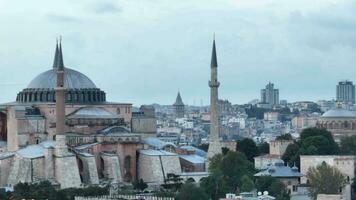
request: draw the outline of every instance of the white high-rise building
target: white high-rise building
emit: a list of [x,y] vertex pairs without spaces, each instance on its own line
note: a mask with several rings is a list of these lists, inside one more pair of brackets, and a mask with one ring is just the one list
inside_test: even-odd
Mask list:
[[352,104],[355,103],[355,86],[352,81],[344,80],[346,81],[340,81],[337,86],[336,89],[336,100],[340,102],[348,103]]
[[279,90],[274,88],[274,84],[269,82],[266,86],[266,88],[261,90],[261,103],[268,104],[272,106],[280,104],[279,103]]

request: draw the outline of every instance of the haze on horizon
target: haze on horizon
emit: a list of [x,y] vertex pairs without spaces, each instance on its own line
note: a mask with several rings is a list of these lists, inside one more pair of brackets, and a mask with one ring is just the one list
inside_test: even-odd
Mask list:
[[173,104],[179,88],[184,103],[200,105],[201,99],[205,105],[209,103],[209,89],[208,85],[211,50],[213,33],[216,35],[220,85],[219,94],[221,99],[227,99],[233,103],[244,103],[260,97],[260,90],[271,80],[280,91],[280,99],[285,99],[289,101],[331,99],[335,98],[335,87],[338,81],[345,79],[356,81],[356,2],[351,0],[258,0],[194,0],[190,1],[170,0],[89,0],[75,1],[65,0],[57,1],[35,0],[31,1],[9,0],[0,0],[0,7],[0,75],[1,103],[15,100],[17,93],[24,88],[36,75],[51,68],[53,62],[55,39],[58,35],[62,35],[64,60],[66,66],[84,73],[99,87],[106,92],[108,101],[129,102],[135,105],[156,103],[165,104]]

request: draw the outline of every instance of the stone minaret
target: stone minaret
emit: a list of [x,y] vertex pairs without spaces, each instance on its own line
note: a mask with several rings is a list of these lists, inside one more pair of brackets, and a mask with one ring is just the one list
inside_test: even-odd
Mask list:
[[55,90],[56,106],[56,131],[55,135],[56,141],[56,154],[57,156],[61,156],[67,153],[67,148],[65,140],[65,97],[64,76],[64,67],[62,49],[61,40],[58,47],[58,43],[56,46],[56,53],[54,63],[54,68],[56,69],[57,77],[57,81]]
[[[63,62],[63,58],[61,41],[60,39],[59,47],[57,43],[56,57],[54,65],[57,75],[57,82],[55,90],[56,106],[56,131],[55,136],[54,161],[54,177],[56,181],[60,184],[60,189],[76,187],[80,187],[81,182],[78,165],[75,154],[69,152],[66,144],[65,125],[65,90],[64,84],[65,68]],[[47,163],[51,161],[49,159]]]
[[218,68],[217,62],[216,49],[215,42],[215,38],[214,38],[212,50],[211,65],[211,80],[209,81],[210,93],[210,130],[209,141],[208,158],[210,158],[217,154],[222,153],[222,147],[221,143],[219,139],[219,129],[218,108],[218,88],[220,84],[217,79],[217,66]]

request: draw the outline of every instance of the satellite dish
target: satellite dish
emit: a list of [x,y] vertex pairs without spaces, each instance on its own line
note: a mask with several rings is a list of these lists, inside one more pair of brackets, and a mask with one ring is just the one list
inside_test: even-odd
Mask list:
[[261,196],[262,194],[262,192],[258,192],[258,196]]
[[268,191],[264,191],[263,194],[264,195],[268,195]]

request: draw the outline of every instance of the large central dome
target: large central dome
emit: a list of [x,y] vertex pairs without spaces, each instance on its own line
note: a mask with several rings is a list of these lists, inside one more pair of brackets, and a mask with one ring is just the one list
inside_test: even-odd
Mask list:
[[88,77],[81,73],[72,69],[64,67],[61,44],[57,44],[56,48],[54,61],[53,68],[42,73],[35,77],[26,88],[19,92],[17,96],[16,101],[21,102],[29,102],[33,103],[40,102],[55,102],[55,88],[57,84],[57,74],[59,68],[64,69],[64,79],[65,97],[66,103],[77,103],[81,104],[94,103],[100,103],[106,101],[106,97],[105,92],[100,90]]
[[[68,68],[64,68],[64,78],[65,76],[64,87],[67,89],[83,89],[96,88],[96,86],[88,77],[81,73],[77,71]],[[27,88],[35,89],[51,89],[55,88],[57,78],[56,69],[51,69],[40,74],[31,81]]]

